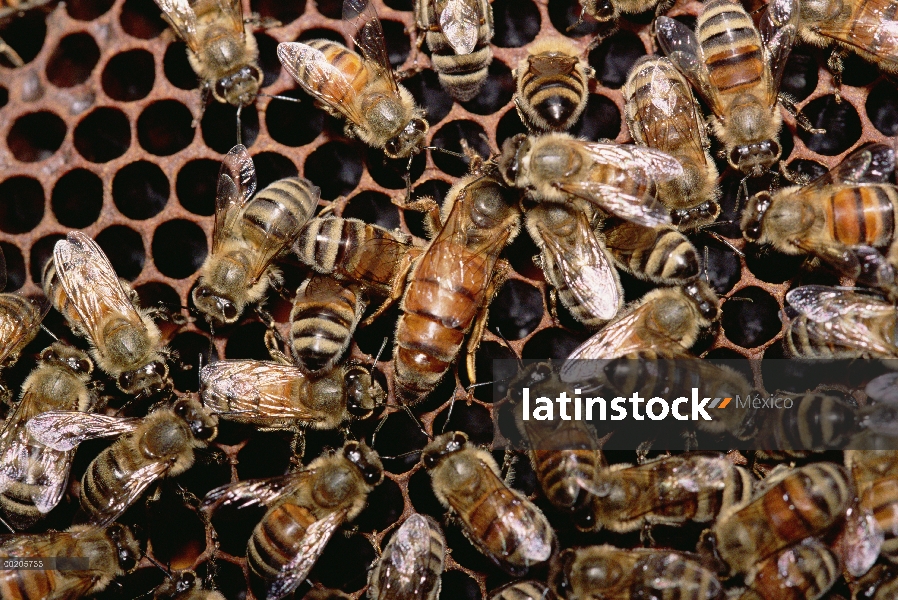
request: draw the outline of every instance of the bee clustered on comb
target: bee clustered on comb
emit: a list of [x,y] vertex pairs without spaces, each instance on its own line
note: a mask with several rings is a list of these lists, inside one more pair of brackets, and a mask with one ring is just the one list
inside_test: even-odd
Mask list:
[[[190,123],[200,109],[196,78],[187,61],[184,43],[175,39],[152,0],[75,0],[43,7],[10,21],[0,34],[26,61],[22,68],[0,67],[1,138],[0,241],[10,275],[6,290],[37,296],[42,267],[67,231],[76,227],[97,240],[120,276],[130,281],[145,305],[188,306],[195,278],[209,251],[219,164],[236,139],[235,107],[211,101],[195,130]],[[324,38],[342,41],[340,0],[252,1],[244,7],[283,24],[256,33],[264,77],[262,93],[297,98],[299,105],[262,96],[242,111],[242,137],[255,163],[261,188],[277,179],[302,174],[321,188],[322,202],[337,216],[352,217],[426,239],[420,213],[395,207],[389,200],[403,194],[405,161],[384,159],[382,151],[344,137],[342,123],[323,113],[281,68],[276,52],[277,43]],[[526,55],[530,43],[565,34],[584,52],[600,26],[587,22],[568,32],[581,10],[576,0],[494,0],[493,60],[485,86],[473,100],[457,104],[440,86],[423,48],[418,57],[409,34],[415,26],[411,0],[376,0],[392,64],[398,69],[423,68],[404,82],[430,120],[429,144],[460,152],[462,138],[485,157],[524,129],[512,100],[515,87],[511,71]],[[204,523],[190,501],[227,482],[282,474],[291,461],[290,436],[224,423],[213,445],[221,453],[162,486],[158,500],[133,506],[122,522],[143,524],[143,545],[158,563],[214,574],[213,581],[229,599],[246,590],[245,543],[262,512],[218,516]],[[839,277],[800,269],[805,257],[787,256],[743,242],[738,224],[740,175],[720,161],[723,212],[717,230],[746,257],[702,233],[692,235],[712,286],[723,299],[721,326],[700,341],[694,353],[719,358],[780,357],[785,292],[802,283],[840,284]],[[798,44],[790,56],[782,86],[817,127],[833,127],[826,135],[806,133],[788,115],[779,141],[789,170],[814,176],[837,164],[849,151],[866,142],[891,142],[898,103],[895,84],[858,58],[848,56],[841,103],[836,101],[824,51]],[[479,381],[490,381],[492,358],[564,358],[590,334],[559,305],[557,319],[549,312],[547,283],[531,257],[539,252],[524,233],[505,251],[513,270],[491,304],[490,322],[476,358]],[[385,461],[386,479],[372,494],[351,535],[334,537],[310,575],[318,585],[361,596],[367,569],[394,526],[414,511],[440,518],[445,513],[431,492],[429,478],[413,457]],[[652,50],[651,12],[620,21],[620,29],[589,52],[588,63],[597,71],[587,106],[572,135],[629,142],[621,90],[631,64]],[[201,319],[182,327],[162,326],[178,358],[172,374],[178,392],[196,392],[198,366],[216,358],[268,359],[262,322],[249,310],[235,326],[213,333]],[[480,598],[510,580],[450,526],[442,598]],[[411,162],[412,194],[442,200],[449,186],[468,169],[461,159],[437,153],[422,153]],[[492,389],[474,388],[472,401],[455,403],[449,427],[467,432],[474,444],[492,440]],[[465,395],[466,374],[453,371],[414,412],[427,429],[440,432],[447,420],[450,398]],[[427,440],[401,411],[386,418],[374,449],[390,457],[422,448]],[[350,356],[370,362],[386,337],[390,348],[399,309],[395,307],[355,335]],[[67,527],[76,508],[80,476],[103,445],[91,443],[77,452],[67,497],[40,529]],[[96,597],[132,598],[150,590],[165,577],[145,560],[141,569]],[[4,378],[16,390],[50,337],[42,332]],[[563,547],[595,543],[542,501]],[[306,435],[305,462],[343,441],[340,432],[311,431]],[[270,292],[267,306],[287,338],[290,302]],[[285,289],[294,291],[309,271],[291,257],[282,263]],[[693,550],[697,535],[658,531],[658,545]],[[516,488],[535,495],[536,482],[525,457],[516,462]],[[667,14],[691,24],[703,4],[679,1]],[[628,302],[654,286],[621,274]],[[62,318],[51,312],[44,325],[58,335],[66,330]],[[377,419],[351,425],[355,435],[369,438]],[[638,533],[614,536],[616,546],[639,546]],[[377,375],[386,389],[393,367],[386,361]]]

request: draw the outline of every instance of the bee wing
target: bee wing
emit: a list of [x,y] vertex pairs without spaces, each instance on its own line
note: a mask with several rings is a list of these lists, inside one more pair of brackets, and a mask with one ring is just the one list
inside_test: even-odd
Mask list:
[[307,529],[297,549],[294,557],[282,567],[280,571],[268,588],[268,598],[281,598],[293,592],[304,581],[322,553],[325,547],[335,531],[345,520],[346,510],[339,510],[311,524]]
[[858,148],[843,159],[841,163],[800,189],[801,195],[816,195],[825,188],[835,185],[888,184],[896,165],[895,150],[886,144],[876,143]]
[[672,18],[661,16],[656,19],[656,37],[658,44],[667,56],[703,97],[717,116],[722,114],[723,108],[718,101],[716,89],[711,83],[701,48],[694,32],[684,25]]
[[[642,124],[647,146],[655,148],[667,148],[674,144],[679,145],[685,139],[697,157],[704,154],[703,138],[705,126],[688,85],[684,88],[682,80],[676,81],[673,85],[662,69],[655,68],[652,72],[649,97],[652,101],[636,104],[638,119]],[[685,119],[678,118],[679,115],[686,115]]]
[[431,551],[434,535],[445,545],[440,527],[421,514],[413,513],[406,520],[391,539],[388,562],[382,558],[379,576],[380,598],[389,598],[397,600],[410,600],[429,598],[428,593],[443,570],[444,562],[444,554]]
[[0,365],[12,353],[18,350],[26,344],[25,340],[31,338],[37,333],[37,329],[51,307],[50,301],[46,300],[39,301],[31,299],[26,299],[31,304],[32,310],[18,312],[14,314],[6,314],[10,318],[0,319]]
[[187,44],[191,51],[197,53],[200,49],[201,43],[197,36],[198,28],[198,20],[197,15],[189,0],[155,0],[157,4],[162,11],[163,17],[175,31],[180,38]]
[[766,62],[770,75],[770,85],[768,89],[768,101],[775,106],[786,61],[797,36],[799,13],[799,7],[798,0],[771,0],[761,20],[759,28],[766,58]]
[[446,0],[441,11],[437,11],[437,0],[430,0],[432,14],[439,14],[439,22],[441,30],[457,55],[463,55],[470,54],[475,48],[481,23],[485,18],[481,11],[481,3],[477,1],[465,0]]
[[596,317],[609,322],[615,315],[622,304],[622,291],[618,283],[615,270],[602,245],[590,228],[584,214],[578,211],[578,222],[575,236],[577,240],[571,245],[577,252],[572,252],[566,247],[562,246],[550,230],[538,226],[544,242],[546,251],[550,252],[554,261],[560,266],[559,270],[564,282],[580,303]]
[[389,84],[394,93],[398,96],[398,85],[395,79],[386,48],[383,30],[375,9],[370,0],[344,0],[343,7],[343,19],[346,30],[347,36],[353,40],[356,48],[366,60],[366,67],[373,70]]
[[896,309],[887,303],[874,298],[830,287],[819,285],[807,285],[790,290],[786,295],[787,302],[794,308],[816,323],[829,323],[841,316],[851,314],[863,318],[870,318],[889,314]]
[[220,360],[204,366],[201,372],[202,395],[204,403],[216,412],[234,412],[250,418],[273,419],[295,419],[303,421],[314,421],[319,415],[283,396],[285,387],[296,385],[298,380],[306,378],[302,370],[295,366],[266,361],[244,360]]
[[220,249],[221,244],[227,236],[226,232],[233,231],[234,225],[240,215],[243,208],[255,192],[257,184],[256,173],[252,159],[244,145],[238,144],[232,148],[224,158],[220,169],[216,197],[215,219],[213,227],[212,250],[213,254]]
[[127,474],[119,481],[122,485],[103,498],[104,505],[96,507],[96,513],[91,516],[90,523],[97,526],[107,526],[118,518],[139,498],[149,485],[165,475],[171,467],[171,460],[156,460]]
[[661,225],[668,225],[672,223],[669,211],[660,201],[653,197],[638,197],[624,192],[612,185],[595,182],[571,182],[557,185],[560,189],[594,203],[611,214],[635,223],[650,227]]
[[54,259],[59,279],[66,293],[72,302],[91,339],[101,339],[105,334],[101,328],[101,320],[111,313],[121,315],[137,327],[144,329],[143,321],[123,289],[114,269],[103,251],[97,243],[80,231],[73,231],[68,234],[67,239],[57,242],[54,249]]
[[85,440],[117,436],[134,431],[142,419],[93,414],[76,411],[48,411],[31,418],[25,428],[35,440],[52,449],[60,451],[72,450]]
[[830,21],[822,20],[815,23],[812,28],[815,33],[842,43],[854,48],[870,52],[870,40],[876,40],[876,55],[888,64],[895,65],[898,60],[898,22],[893,13],[891,18],[884,14],[883,7],[888,4],[873,2],[855,3],[851,4],[852,14],[851,19],[847,21],[838,18]]
[[365,121],[351,100],[357,95],[355,90],[342,72],[329,62],[321,51],[301,43],[279,43],[277,51],[279,59],[287,71],[309,95],[342,114],[350,121],[358,125]]
[[214,489],[207,493],[201,504],[202,509],[208,511],[224,506],[239,503],[238,509],[256,505],[269,505],[281,498],[295,493],[303,486],[309,475],[314,471],[302,470],[275,477],[260,479],[253,479],[225,485]]
[[877,401],[892,404],[898,404],[898,373],[891,372],[877,377],[871,380],[867,385],[865,389],[867,396]]

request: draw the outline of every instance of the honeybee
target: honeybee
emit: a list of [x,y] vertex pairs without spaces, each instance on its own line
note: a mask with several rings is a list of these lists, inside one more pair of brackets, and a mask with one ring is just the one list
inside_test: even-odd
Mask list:
[[118,388],[128,394],[159,392],[169,386],[166,353],[159,330],[147,311],[135,305],[136,296],[131,289],[126,292],[107,257],[98,244],[80,231],[74,231],[55,244],[53,257],[44,268],[42,280],[45,293],[55,307],[66,319],[73,331],[87,338],[92,346],[90,352],[97,366],[116,380]]
[[[806,452],[819,452],[844,448],[858,432],[859,421],[857,408],[834,395],[819,393],[810,393],[793,397],[792,408],[788,408],[759,411],[755,416],[757,422],[756,431],[753,435],[757,449],[775,455],[780,453],[791,454]],[[802,415],[796,419],[795,414]]]
[[285,178],[272,183],[253,197],[256,186],[256,174],[252,159],[244,146],[236,145],[225,157],[220,168],[211,251],[201,269],[192,297],[197,308],[211,320],[227,324],[235,322],[247,306],[262,299],[270,283],[280,281],[280,274],[271,264],[275,257],[293,242],[317,206],[321,190],[302,177]]
[[162,12],[162,17],[186,44],[188,61],[201,81],[203,106],[210,93],[215,100],[242,108],[255,100],[263,80],[263,74],[258,64],[259,50],[250,25],[244,22],[243,7],[241,2],[233,0],[155,0]]
[[73,411],[50,411],[33,417],[27,424],[27,430],[36,440],[54,450],[70,451],[83,441],[102,437],[121,436],[91,462],[81,481],[80,504],[92,524],[105,525],[117,519],[157,479],[177,476],[193,466],[195,450],[206,447],[216,436],[218,419],[194,399],[184,398],[176,401],[173,405],[160,408],[141,418],[119,417]]
[[154,600],[225,600],[225,598],[219,591],[211,591],[202,589],[200,582],[197,577],[195,572],[189,570],[179,572],[165,580],[154,592]]
[[363,443],[348,441],[340,451],[320,456],[302,470],[278,477],[240,482],[209,491],[202,505],[207,510],[223,505],[241,502],[241,507],[257,504],[272,505],[255,528],[247,546],[247,560],[250,570],[268,584],[268,599],[277,600],[295,590],[305,579],[331,537],[341,525],[354,519],[366,505],[368,495],[383,479],[383,467],[376,452]]
[[604,223],[602,230],[607,248],[616,265],[623,270],[640,279],[667,285],[679,285],[696,279],[700,272],[698,251],[689,239],[678,230],[668,226],[647,227],[626,221]]
[[365,418],[371,414],[376,405],[383,402],[385,394],[366,367],[353,363],[335,368],[320,377],[310,376],[297,366],[275,362],[248,360],[220,360],[204,366],[200,373],[200,392],[204,405],[229,420],[248,423],[274,429],[293,429],[298,423],[318,429],[333,429],[350,417]]
[[462,432],[450,432],[438,436],[423,449],[421,461],[430,474],[434,493],[439,501],[458,517],[463,533],[473,545],[502,569],[515,576],[523,575],[530,567],[543,563],[549,559],[555,545],[554,532],[542,512],[521,493],[508,487],[499,476],[499,468],[489,452],[468,445],[467,435]]
[[[656,21],[657,41],[662,50],[705,100],[714,114],[710,122],[715,134],[725,146],[726,158],[731,167],[751,176],[760,176],[779,160],[782,151],[777,139],[782,123],[779,104],[792,108],[792,103],[778,95],[784,67],[796,35],[799,13],[797,0],[774,0],[769,4],[758,29],[743,6],[728,0],[714,0],[706,4],[698,19],[695,33],[675,19],[661,16]],[[811,130],[808,120],[797,117],[799,124]]]
[[313,373],[330,370],[345,352],[367,304],[359,285],[352,283],[342,283],[329,276],[315,274],[301,284],[294,299],[290,317],[290,337],[292,354],[297,364]]
[[[898,563],[898,459],[894,452],[875,450],[852,450],[845,450],[845,463],[855,484],[858,500],[847,519],[846,527],[856,524],[860,525],[858,530],[866,534],[858,539],[846,539],[846,548],[851,556],[846,556],[846,564],[856,576],[862,575],[880,555],[894,563]],[[867,557],[865,562],[859,561],[858,557]],[[865,568],[857,566],[862,563]]]
[[841,84],[843,67],[842,59],[845,52],[852,51],[889,73],[898,74],[898,22],[894,5],[887,0],[868,1],[852,0],[817,0],[801,3],[799,34],[803,41],[822,48],[835,44],[836,48],[827,63],[833,73],[837,91]]
[[448,191],[438,220],[435,203],[430,205],[430,220],[444,223],[416,262],[410,273],[401,305],[402,313],[396,327],[394,354],[395,395],[406,405],[415,404],[425,397],[441,380],[460,351],[464,337],[473,328],[468,355],[468,371],[473,379],[473,355],[485,327],[487,306],[504,277],[503,263],[499,263],[499,254],[516,236],[520,228],[519,193],[507,188],[491,174],[472,174],[461,179]]
[[528,49],[528,55],[513,72],[516,82],[515,104],[520,118],[530,131],[546,132],[553,131],[566,131],[577,121],[585,108],[589,92],[589,81],[594,75],[594,71],[580,56],[580,49],[567,38],[555,37],[534,42]]
[[633,531],[648,524],[678,525],[690,521],[703,523],[713,520],[717,514],[729,507],[744,504],[749,499],[752,489],[752,479],[748,471],[731,463],[723,454],[712,452],[690,452],[681,455],[662,457],[639,465],[615,464],[600,471],[594,480],[580,483],[592,494],[592,505],[597,523],[615,532]]
[[551,598],[550,591],[547,585],[541,582],[534,580],[529,580],[525,581],[519,581],[508,584],[494,591],[490,597],[490,600],[547,600]]
[[588,142],[562,133],[552,133],[537,137],[518,134],[504,143],[498,162],[499,170],[508,185],[530,190],[538,200],[558,203],[585,202],[613,215],[648,226],[667,224],[671,222],[669,211],[656,199],[658,183],[683,176],[683,169],[678,161],[666,153],[638,146]]
[[721,574],[748,573],[760,562],[806,538],[823,534],[844,516],[854,493],[854,489],[844,468],[833,463],[817,462],[795,469],[781,467],[774,470],[760,483],[748,504],[734,506],[721,513],[711,529],[703,534],[699,550],[715,563]]
[[549,586],[558,598],[565,600],[588,600],[594,598],[612,599],[635,598],[676,598],[684,600],[724,600],[724,588],[713,573],[704,567],[689,554],[667,550],[645,549],[623,550],[607,545],[564,550],[553,563],[549,578]]
[[443,88],[460,102],[471,100],[478,94],[487,77],[487,72],[493,56],[489,43],[493,35],[493,19],[492,10],[488,0],[416,0],[415,5],[416,24],[419,31],[425,32],[425,38],[431,51],[431,63]]
[[669,153],[681,163],[684,176],[657,184],[660,200],[672,210],[673,222],[682,230],[694,230],[715,221],[721,211],[717,201],[719,193],[716,183],[718,175],[716,167],[708,152],[710,146],[704,121],[689,84],[667,58],[651,56],[642,58],[634,65],[622,90],[625,101],[625,115],[631,135],[637,143]]
[[515,424],[524,437],[532,465],[538,481],[546,498],[558,509],[573,514],[577,527],[587,530],[595,528],[595,515],[590,502],[590,495],[585,482],[596,481],[599,472],[607,466],[595,433],[588,424],[578,420],[523,420],[519,409],[523,396],[523,388],[529,388],[532,397],[558,397],[559,393],[568,391],[569,387],[560,381],[556,368],[550,362],[540,362],[528,366],[509,383],[507,398],[515,410]]
[[836,167],[805,186],[785,188],[774,193],[760,192],[751,198],[742,218],[743,236],[750,241],[770,244],[779,251],[788,254],[810,254],[821,259],[845,276],[888,289],[895,288],[893,268],[876,252],[857,253],[858,247],[886,248],[896,239],[895,221],[898,216],[898,188],[887,183],[895,167],[895,151],[885,144],[872,144],[852,152]]
[[748,588],[737,600],[817,600],[833,585],[840,575],[839,561],[835,554],[821,542],[815,538],[807,538],[801,542],[762,561],[753,568],[746,580]]
[[441,585],[440,577],[444,566],[446,543],[440,528],[432,518],[413,512],[393,536],[374,568],[369,572],[367,597],[373,600],[388,600],[398,598],[405,598],[423,600],[437,600]]
[[619,311],[623,303],[623,291],[616,271],[602,242],[593,231],[585,213],[572,206],[554,203],[542,203],[527,211],[525,223],[528,231],[541,252],[538,262],[563,305],[567,307],[576,319],[588,326],[597,327],[611,320]]
[[[0,540],[0,557],[41,558],[45,561],[50,557],[55,557],[57,568],[63,563],[71,563],[72,569],[22,569],[12,568],[0,570],[0,596],[5,600],[70,600],[99,592],[106,588],[114,578],[134,571],[141,554],[137,540],[127,527],[114,523],[106,527],[76,525],[64,532],[54,532],[38,534],[20,534],[5,536]],[[90,566],[85,570],[81,563],[86,560]]]
[[[49,303],[41,303],[13,293],[0,293],[0,370],[10,367],[18,360],[19,354],[24,347],[34,339],[38,332],[40,324],[50,307]],[[6,263],[2,251],[0,251],[0,290],[5,289],[7,280]],[[12,393],[4,383],[0,382],[0,401],[8,404],[11,399]],[[2,52],[2,41],[0,41],[0,52]]]
[[26,424],[32,418],[51,409],[90,412],[97,404],[96,396],[88,387],[94,364],[83,351],[56,342],[41,353],[38,365],[24,382],[20,400],[0,431],[0,506],[14,527],[21,530],[30,527],[56,506],[62,497],[69,474],[74,450],[58,451],[45,446],[33,438],[26,429]]
[[397,83],[388,58],[382,28],[372,3],[367,0],[343,0],[343,20],[353,30],[350,34],[360,55],[338,43],[323,39],[313,40],[308,43],[282,43],[278,45],[278,56],[284,67],[308,94],[320,102],[328,112],[337,117],[342,116],[348,120],[346,131],[373,147],[382,148],[389,158],[405,158],[422,151],[429,126],[423,111],[415,105],[413,97],[407,89]]
[[810,285],[792,289],[786,295],[786,302],[800,314],[789,321],[784,337],[786,347],[792,356],[804,358],[854,358],[858,357],[889,358],[898,358],[898,346],[894,333],[898,324],[898,315],[893,304],[874,297],[826,286]]

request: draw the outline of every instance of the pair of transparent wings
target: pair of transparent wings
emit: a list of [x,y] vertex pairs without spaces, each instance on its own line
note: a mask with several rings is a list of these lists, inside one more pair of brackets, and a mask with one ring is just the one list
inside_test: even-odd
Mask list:
[[[457,55],[464,55],[469,54],[476,48],[480,26],[486,19],[483,9],[486,4],[486,0],[419,0],[427,4],[426,15],[433,17],[436,14],[440,29]],[[418,22],[418,28],[425,31],[431,29],[431,24]]]
[[[706,100],[716,115],[724,117],[727,107],[721,101],[719,91],[711,81],[704,54],[696,34],[686,26],[672,18],[661,16],[656,21],[656,38],[660,47],[674,64]],[[798,0],[771,0],[761,20],[759,31],[766,67],[767,102],[771,106],[775,106],[786,62],[798,33],[799,5]],[[745,10],[735,3],[732,10]]]
[[243,39],[245,35],[243,11],[241,0],[155,0],[165,18],[179,36],[195,54],[200,54],[202,41],[199,36],[200,21],[203,16],[210,13],[214,14],[218,22],[226,24]]
[[812,198],[834,186],[846,185],[885,184],[889,183],[896,167],[895,149],[888,145],[881,143],[873,143],[859,148],[844,158],[842,162],[816,179],[801,187],[798,193],[807,197]]
[[898,22],[894,17],[893,3],[886,0],[873,0],[866,2],[851,2],[852,13],[849,19],[843,20],[841,14],[832,21],[823,20],[812,24],[812,29],[818,34],[862,51],[872,52],[887,62],[898,65]]

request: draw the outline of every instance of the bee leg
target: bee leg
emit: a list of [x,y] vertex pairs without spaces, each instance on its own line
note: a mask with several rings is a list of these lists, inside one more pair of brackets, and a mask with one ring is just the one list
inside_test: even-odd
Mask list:
[[404,210],[411,210],[424,213],[424,226],[431,238],[440,230],[440,207],[433,198],[427,196],[423,196],[415,200],[411,200],[410,197],[403,199],[394,198],[390,201],[398,207]]
[[424,70],[416,64],[414,64],[410,69],[406,69],[394,71],[394,77],[397,82],[401,82],[416,75]]
[[640,541],[644,547],[654,547],[656,543],[652,535],[652,530],[653,528],[651,524],[647,522],[645,522],[640,533]]
[[797,124],[804,129],[813,134],[825,134],[827,130],[819,128],[814,128],[808,118],[801,110],[796,107],[793,99],[788,94],[780,93],[778,97],[780,102],[783,106],[795,119]]
[[18,53],[2,39],[0,39],[0,54],[2,54],[12,63],[14,67],[22,67],[25,63]]
[[284,24],[280,21],[271,17],[263,17],[258,13],[254,12],[244,18],[244,23],[253,26],[257,28],[266,29],[279,27]]
[[476,383],[475,362],[475,355],[476,351],[479,347],[488,319],[488,310],[489,304],[499,287],[504,283],[511,268],[509,263],[504,260],[499,260],[496,265],[494,273],[486,292],[485,297],[487,301],[482,309],[475,322],[468,342],[466,354],[466,365],[469,381],[472,385]]
[[201,91],[199,114],[192,119],[191,127],[195,129],[200,126],[205,110],[205,108],[209,100],[209,96],[211,95],[211,88],[208,84],[203,84]]
[[290,442],[291,457],[290,461],[292,467],[300,467],[304,456],[306,445],[306,439],[305,430],[302,428],[297,426],[292,429],[292,434]]
[[566,32],[568,32],[574,29],[584,22],[584,16],[585,8],[581,5],[581,9],[580,13],[576,22],[571,25],[567,27]]
[[516,474],[515,472],[514,465],[517,461],[518,457],[510,448],[506,448],[503,463],[501,469],[502,477],[506,485],[510,487],[512,486]]
[[584,51],[584,55],[588,55],[591,51],[600,45],[604,40],[613,35],[620,29],[616,22],[608,31],[596,35],[592,40]]
[[827,66],[831,72],[833,77],[834,91],[835,98],[837,103],[841,103],[841,96],[842,76],[844,69],[844,59],[846,52],[840,48],[834,47],[827,61]]
[[[655,13],[655,18],[663,16],[676,4],[676,0],[663,0],[656,6]],[[654,28],[654,21],[653,26]]]
[[636,452],[637,460],[637,464],[640,465],[647,463],[647,456],[651,450],[654,443],[654,439],[641,442],[637,447]]

